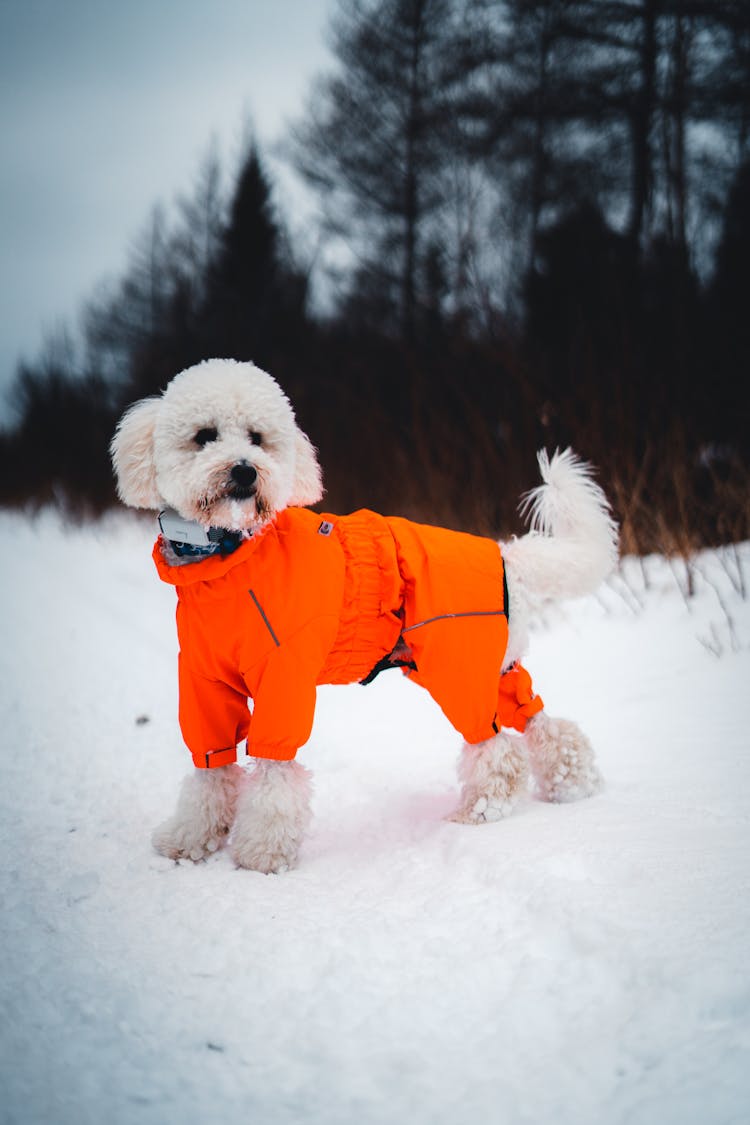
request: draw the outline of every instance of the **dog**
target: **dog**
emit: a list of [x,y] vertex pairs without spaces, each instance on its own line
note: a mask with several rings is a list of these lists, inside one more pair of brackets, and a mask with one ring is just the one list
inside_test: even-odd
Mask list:
[[[195,767],[181,787],[174,815],[154,831],[153,844],[162,855],[199,861],[227,843],[237,866],[273,874],[294,867],[311,818],[311,775],[294,757],[311,733],[317,683],[367,682],[381,670],[395,665],[430,692],[465,740],[459,765],[460,799],[452,820],[475,824],[503,819],[532,779],[539,798],[560,803],[594,795],[603,784],[590,742],[573,721],[548,716],[523,664],[530,620],[545,602],[590,593],[617,562],[617,525],[589,466],[569,451],[537,455],[543,482],[524,499],[529,533],[504,543],[363,511],[342,517],[310,511],[324,493],[316,450],[297,424],[291,403],[272,376],[251,363],[212,358],[177,374],[162,395],[141,400],[125,411],[112,441],[111,452],[119,497],[128,506],[162,511],[154,558],[160,576],[178,590],[180,726]],[[247,773],[237,761],[237,747],[244,742],[255,767]]]

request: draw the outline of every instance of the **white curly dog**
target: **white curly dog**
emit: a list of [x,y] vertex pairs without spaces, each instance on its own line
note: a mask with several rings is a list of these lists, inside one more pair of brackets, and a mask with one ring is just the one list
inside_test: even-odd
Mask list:
[[[545,603],[592,592],[613,568],[617,557],[617,526],[588,466],[568,451],[538,458],[543,482],[526,496],[530,532],[503,544],[367,513],[323,517],[308,510],[324,493],[315,449],[297,425],[291,404],[273,378],[253,364],[214,358],[178,373],[162,395],[136,402],[121,418],[111,448],[119,495],[125,505],[162,511],[154,558],[161,576],[177,587],[180,649],[180,723],[196,767],[183,783],[174,815],[153,833],[154,848],[168,857],[201,860],[227,842],[236,865],[268,873],[293,867],[310,821],[311,774],[294,757],[310,733],[317,683],[363,681],[392,663],[429,689],[465,738],[459,769],[461,795],[453,820],[473,824],[502,819],[528,785],[530,767],[537,796],[551,802],[571,801],[595,794],[602,784],[590,742],[574,722],[547,716],[522,666],[531,616]],[[237,745],[245,743],[254,769],[246,772],[237,762]]]

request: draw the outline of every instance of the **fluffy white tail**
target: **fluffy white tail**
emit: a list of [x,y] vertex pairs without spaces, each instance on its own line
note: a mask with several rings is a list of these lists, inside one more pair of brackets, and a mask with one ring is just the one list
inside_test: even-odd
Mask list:
[[524,496],[521,510],[530,523],[530,531],[524,536],[504,545],[502,553],[530,595],[543,601],[581,596],[593,591],[613,569],[617,561],[618,530],[603,492],[593,479],[591,467],[568,449],[562,452],[556,451],[551,460],[545,451],[539,451],[538,460],[543,483]]

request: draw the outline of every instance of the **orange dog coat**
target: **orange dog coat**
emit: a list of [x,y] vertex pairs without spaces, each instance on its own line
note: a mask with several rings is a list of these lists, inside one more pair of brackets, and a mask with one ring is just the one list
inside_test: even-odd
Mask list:
[[196,767],[209,768],[235,762],[237,745],[246,739],[249,756],[289,761],[311,735],[317,685],[360,682],[399,645],[411,658],[405,674],[427,689],[469,744],[484,741],[506,725],[522,732],[528,719],[544,706],[533,691],[528,673],[518,664],[502,672],[508,634],[502,555],[493,540],[381,516],[365,510],[341,518],[293,507],[230,554],[174,567],[166,562],[158,539],[153,556],[161,578],[176,587],[179,646],[179,710],[181,730]]

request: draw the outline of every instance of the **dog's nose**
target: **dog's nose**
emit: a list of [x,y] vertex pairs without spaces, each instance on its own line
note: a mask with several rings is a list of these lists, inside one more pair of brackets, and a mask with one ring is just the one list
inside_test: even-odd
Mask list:
[[255,484],[257,477],[257,473],[255,468],[247,462],[242,461],[234,465],[231,469],[230,476],[233,482],[242,487],[248,488]]

